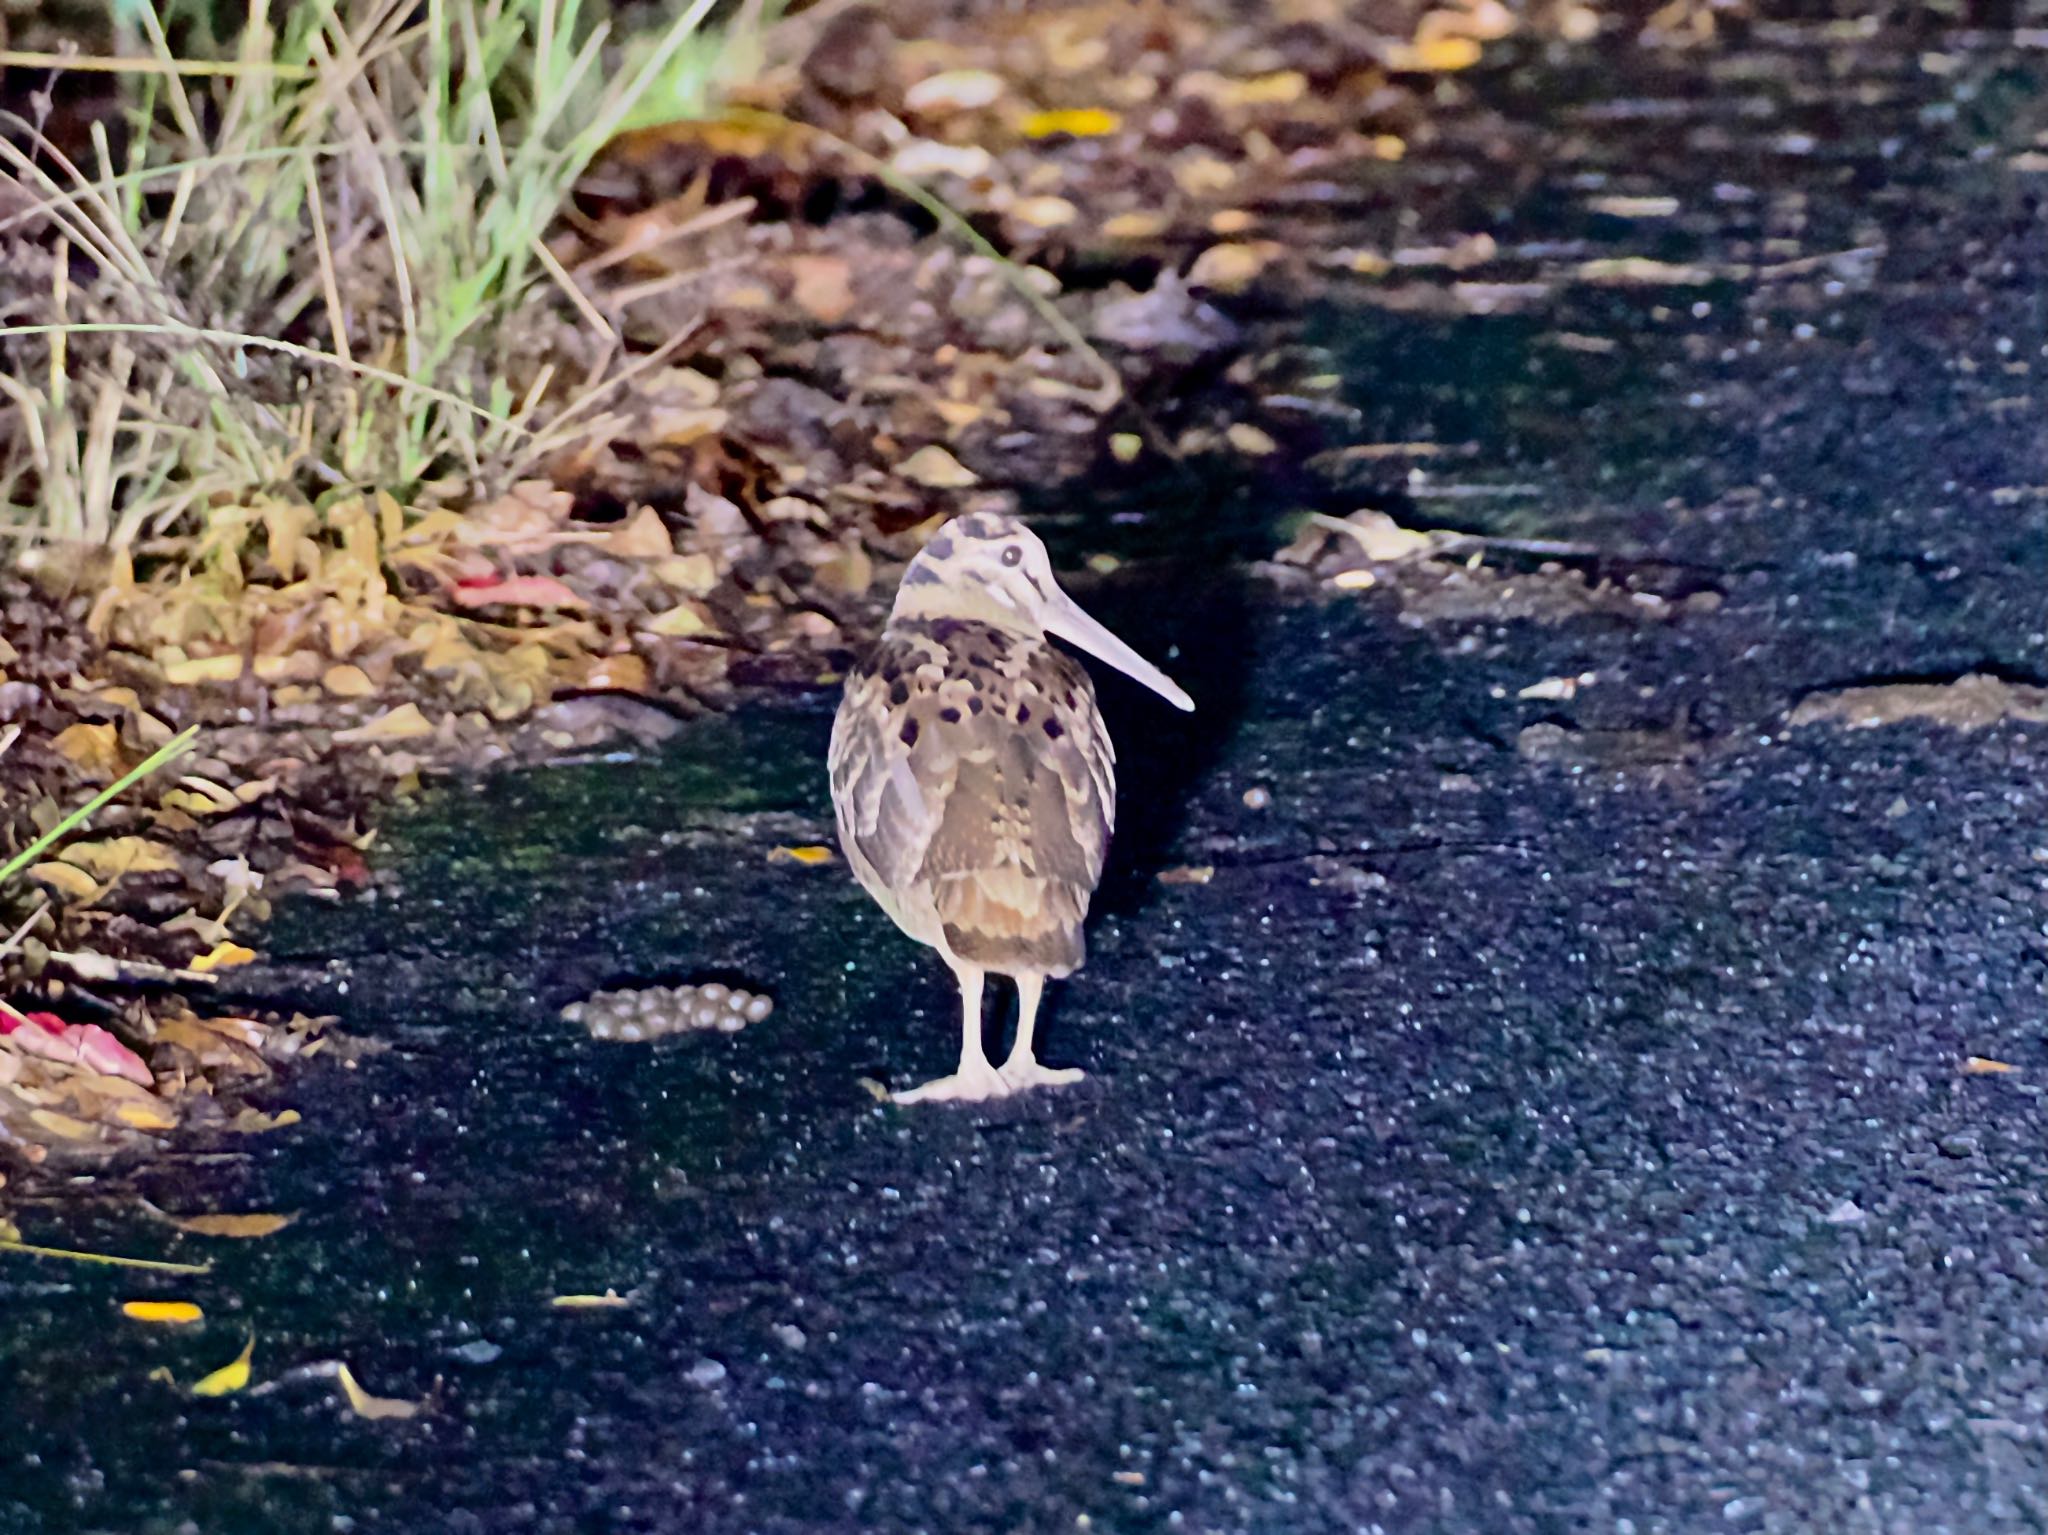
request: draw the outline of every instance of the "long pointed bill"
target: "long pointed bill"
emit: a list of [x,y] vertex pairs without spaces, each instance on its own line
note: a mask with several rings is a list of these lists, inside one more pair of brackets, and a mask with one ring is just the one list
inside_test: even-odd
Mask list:
[[1068,641],[1155,692],[1183,711],[1193,711],[1194,702],[1184,690],[1056,588],[1045,608],[1043,621],[1046,631]]

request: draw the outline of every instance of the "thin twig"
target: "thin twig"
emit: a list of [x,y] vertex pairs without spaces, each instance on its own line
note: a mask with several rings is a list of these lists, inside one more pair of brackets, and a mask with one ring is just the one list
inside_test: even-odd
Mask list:
[[0,943],[0,959],[15,951],[30,931],[47,913],[50,903],[48,898],[44,897],[29,916],[10,936]]
[[119,57],[17,50],[0,50],[0,68],[50,69],[69,72],[202,77],[267,76],[284,79],[307,79],[315,73],[311,68],[271,62],[219,61],[195,61],[141,57]]

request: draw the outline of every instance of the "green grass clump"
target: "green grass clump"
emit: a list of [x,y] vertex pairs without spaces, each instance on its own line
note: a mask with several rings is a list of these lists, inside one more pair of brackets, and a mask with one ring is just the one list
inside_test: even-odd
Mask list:
[[14,235],[6,303],[21,322],[0,327],[0,533],[127,547],[206,530],[211,512],[279,493],[310,499],[348,486],[385,490],[410,505],[487,494],[531,449],[541,410],[574,402],[533,357],[532,327],[563,322],[589,332],[578,390],[596,388],[617,353],[613,330],[542,241],[573,185],[607,141],[649,109],[696,112],[736,55],[732,33],[704,27],[713,0],[695,0],[656,32],[623,45],[576,0],[334,0],[280,7],[258,0],[225,57],[178,58],[169,38],[206,35],[188,0],[131,1],[118,12],[135,40],[116,66],[132,130],[123,149],[97,124],[86,163],[68,161],[32,124],[15,121],[0,139],[0,167],[39,199],[34,209],[0,213],[0,236]]

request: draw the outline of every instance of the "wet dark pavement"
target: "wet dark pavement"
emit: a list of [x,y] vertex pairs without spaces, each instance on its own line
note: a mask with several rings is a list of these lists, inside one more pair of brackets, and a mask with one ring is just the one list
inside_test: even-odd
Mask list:
[[[1786,728],[1802,695],[1862,681],[2048,672],[2048,437],[2032,384],[2048,332],[2039,176],[2012,168],[2042,122],[2048,54],[1934,31],[1833,48],[1817,27],[1765,29],[1708,91],[1694,61],[1630,57],[1615,78],[1551,78],[1554,166],[1418,165],[1430,226],[1727,267],[1837,256],[1783,275],[1619,288],[1569,283],[1515,313],[1422,313],[1338,300],[1303,329],[1375,439],[1473,442],[1472,454],[1419,477],[1320,490],[1286,469],[1223,500],[1267,514],[1251,553],[1295,500],[1601,546],[1719,598],[1671,617],[1424,621],[1390,588],[1307,599],[1216,564],[1141,563],[1084,599],[1187,682],[1202,707],[1185,721],[1117,682],[1103,686],[1124,761],[1123,829],[1085,972],[1055,993],[1043,1054],[1090,1081],[978,1111],[878,1105],[860,1079],[908,1084],[948,1064],[954,1004],[943,973],[833,868],[770,861],[772,847],[830,839],[821,769],[829,696],[692,727],[667,754],[434,789],[387,828],[373,897],[283,912],[244,987],[392,1044],[350,1070],[304,1068],[277,1090],[303,1124],[46,1196],[21,1212],[31,1240],[215,1259],[211,1276],[174,1280],[12,1260],[0,1272],[0,1530],[725,1531],[1998,1531],[2048,1528],[2048,726]],[[738,1036],[599,1046],[555,1012],[600,986],[719,978],[769,990],[776,1014]],[[202,1402],[146,1378],[160,1364],[189,1383],[254,1332],[258,1385],[314,1360],[345,1359],[371,1391],[428,1402],[413,1421],[359,1421],[323,1378]],[[297,1210],[297,1223],[260,1243],[209,1243],[133,1219],[131,1188],[170,1208]],[[1657,237],[1565,213],[1589,191],[1680,194],[1686,212]],[[112,1308],[140,1293],[202,1300],[204,1334],[142,1335]],[[1532,682],[1595,673],[1571,699],[1518,699]],[[627,1307],[563,1312],[549,1297],[611,1290]]]

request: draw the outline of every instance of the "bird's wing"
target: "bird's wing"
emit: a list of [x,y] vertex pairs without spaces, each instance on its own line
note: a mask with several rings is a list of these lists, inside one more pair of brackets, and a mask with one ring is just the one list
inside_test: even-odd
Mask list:
[[1052,646],[962,625],[940,639],[914,631],[887,634],[873,659],[851,680],[835,726],[831,776],[843,834],[891,891],[929,890],[954,953],[1001,968],[1005,962],[1060,973],[1080,963],[1080,924],[1106,856],[1114,809],[1114,758],[1085,670]]

